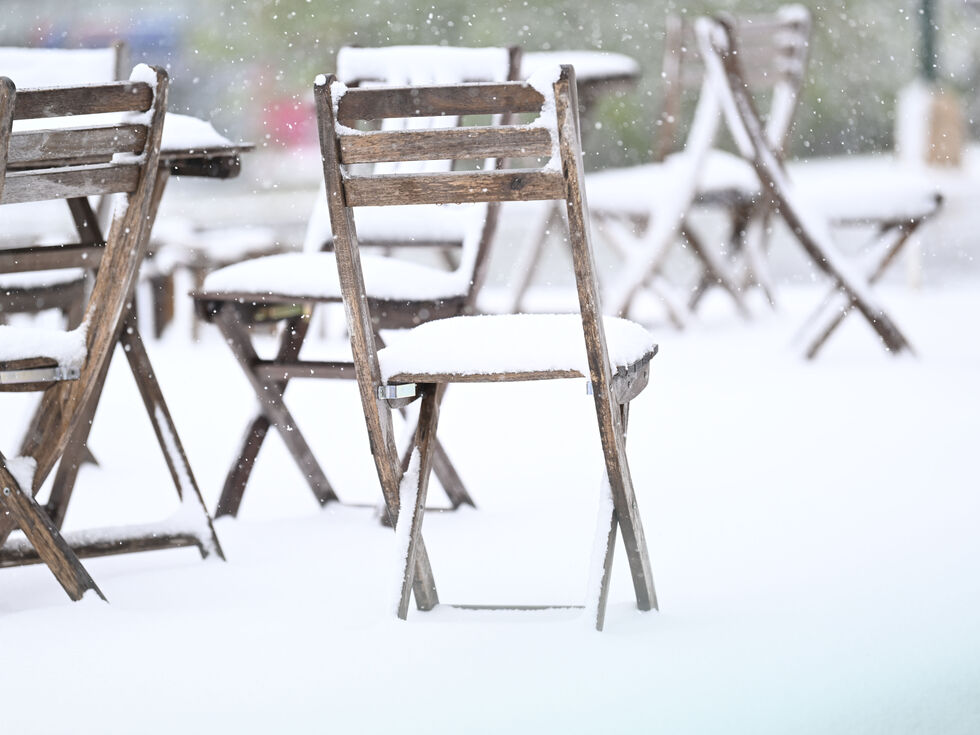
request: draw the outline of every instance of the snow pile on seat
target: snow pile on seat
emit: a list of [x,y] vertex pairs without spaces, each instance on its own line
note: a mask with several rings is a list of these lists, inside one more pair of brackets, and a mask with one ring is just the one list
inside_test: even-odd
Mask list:
[[[422,242],[460,242],[475,229],[479,234],[486,214],[486,203],[473,204],[435,204],[382,207],[361,207],[354,210],[356,229],[359,241],[366,243],[383,240],[401,243]],[[321,184],[304,239],[304,250],[317,251],[326,242],[332,241],[332,231],[326,201],[325,187]]]
[[70,331],[0,325],[0,363],[32,358],[46,358],[54,360],[62,367],[80,367],[87,353],[85,328],[81,327]]
[[[428,322],[401,334],[378,353],[384,381],[401,374],[422,375],[428,374],[473,375],[561,370],[576,371],[583,376],[590,375],[580,314],[512,314],[452,317]],[[636,323],[616,317],[603,317],[610,363],[614,369],[639,361],[654,349],[654,341],[649,332]]]
[[[657,206],[676,185],[677,178],[693,165],[686,153],[670,155],[664,162],[603,170],[587,175],[586,184],[590,209],[596,213],[613,212],[644,216],[657,211]],[[744,159],[722,150],[712,149],[707,154],[697,175],[698,191],[732,190],[750,196],[759,191],[758,179],[751,164]]]
[[[213,272],[205,278],[204,292],[236,294],[243,293],[276,294],[298,299],[339,299],[341,295],[337,266],[333,253],[284,253],[244,261]],[[401,300],[437,300],[463,296],[468,290],[467,274],[456,271],[451,272],[414,263],[383,257],[366,255],[361,258],[366,290],[371,298]]]

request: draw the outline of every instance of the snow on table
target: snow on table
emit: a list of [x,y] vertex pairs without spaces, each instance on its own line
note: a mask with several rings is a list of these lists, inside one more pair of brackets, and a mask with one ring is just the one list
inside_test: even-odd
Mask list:
[[577,82],[598,81],[619,77],[634,77],[640,74],[640,65],[636,60],[624,54],[594,50],[557,50],[549,51],[528,52],[522,55],[521,78],[527,78],[542,67],[566,64],[573,65]]

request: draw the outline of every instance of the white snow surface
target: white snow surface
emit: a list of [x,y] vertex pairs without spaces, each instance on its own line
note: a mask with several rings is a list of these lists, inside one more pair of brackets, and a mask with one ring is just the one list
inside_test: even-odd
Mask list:
[[85,270],[78,268],[67,268],[41,271],[33,271],[13,273],[0,273],[0,289],[5,290],[23,288],[31,288],[61,284],[70,283],[81,278],[85,275]]
[[29,492],[33,489],[33,481],[37,466],[36,460],[32,457],[12,457],[5,460],[5,466],[8,471],[13,477],[22,491]]
[[634,76],[640,73],[639,63],[634,59],[624,54],[594,50],[560,50],[558,51],[549,51],[527,52],[522,55],[521,72],[522,78],[528,78],[543,67],[568,64],[574,67],[577,81],[593,81],[622,76]]
[[[373,508],[317,503],[274,431],[259,454],[239,518],[216,524],[228,561],[202,561],[192,548],[85,561],[109,601],[70,602],[44,566],[0,569],[1,729],[11,733],[336,732],[625,732],[877,735],[919,732],[970,735],[980,730],[980,544],[975,459],[980,427],[980,342],[973,324],[980,302],[977,273],[956,280],[928,270],[922,291],[885,282],[881,296],[922,357],[899,361],[885,354],[859,316],[850,315],[815,364],[802,361],[790,338],[824,293],[824,285],[781,286],[779,312],[753,302],[754,321],[738,319],[722,295],[706,302],[698,324],[683,333],[661,332],[650,385],[631,405],[627,448],[662,612],[638,613],[621,543],[616,551],[605,631],[598,635],[582,611],[480,612],[452,609],[447,603],[581,604],[586,598],[603,467],[592,401],[577,381],[451,387],[442,404],[439,435],[479,508],[426,514],[423,531],[443,606],[400,622],[390,613],[393,530],[380,526]],[[146,346],[208,507],[213,508],[256,402],[217,329],[207,327],[193,344],[186,323]],[[67,520],[68,530],[168,518],[178,503],[126,361],[115,355],[89,441],[100,466],[83,465]],[[356,388],[347,381],[293,381],[285,399],[342,499],[376,505],[380,496]],[[31,394],[3,394],[0,448],[16,448],[37,401]],[[309,345],[315,357],[347,340],[313,334]],[[422,720],[411,718],[421,700],[433,703]],[[428,503],[446,503],[434,479]]]
[[476,48],[415,45],[383,47],[343,47],[338,51],[336,64],[338,78],[345,82],[373,80],[392,85],[455,83],[469,81],[506,80],[509,64],[509,51],[505,48],[494,47]]
[[84,326],[68,331],[36,327],[0,325],[0,362],[40,357],[53,359],[62,367],[79,367],[87,354],[86,343],[86,330]]
[[[341,297],[341,292],[336,261],[333,253],[296,253],[277,254],[243,261],[210,273],[205,279],[204,290],[213,293],[236,293],[281,294],[297,298],[334,299]],[[449,271],[420,264],[386,257],[361,254],[366,293],[375,298],[388,299],[442,299],[464,295],[468,288],[468,279],[459,271]]]
[[54,84],[75,85],[114,80],[116,68],[116,50],[111,47],[91,49],[71,49],[8,47],[0,47],[0,74],[11,79],[19,89],[50,86]]
[[[582,320],[579,314],[510,314],[453,317],[427,322],[397,336],[379,354],[383,380],[398,374],[442,374],[471,375],[558,370],[578,371],[583,376],[589,375]],[[646,328],[624,319],[606,317],[603,321],[610,362],[613,367],[626,366],[644,357],[654,347],[654,340]]]

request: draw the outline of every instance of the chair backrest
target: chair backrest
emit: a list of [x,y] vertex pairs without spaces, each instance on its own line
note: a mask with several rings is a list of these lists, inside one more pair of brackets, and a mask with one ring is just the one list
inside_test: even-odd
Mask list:
[[[38,460],[37,476],[43,478],[63,451],[69,432],[84,413],[78,409],[92,399],[106,362],[117,339],[148,239],[151,197],[157,168],[168,86],[167,74],[162,70],[142,65],[135,68],[129,81],[87,85],[16,90],[12,81],[0,77],[0,119],[5,125],[0,137],[0,204],[54,200],[77,200],[92,196],[116,194],[115,209],[84,320],[87,354],[78,380],[56,383],[44,393],[40,436],[29,439],[24,453]],[[120,122],[105,124],[106,114],[123,115]]]
[[[811,15],[803,5],[785,5],[772,14],[753,16],[727,16],[738,40],[743,67],[746,71],[745,80],[756,97],[770,96],[766,127],[767,139],[781,155],[788,139],[804,80],[808,60],[811,29]],[[658,128],[657,157],[662,159],[679,148],[678,122],[682,115],[683,100],[687,91],[700,88],[704,77],[704,64],[695,32],[696,18],[667,16],[663,69],[664,101]]]
[[[366,47],[348,46],[338,50],[336,78],[350,88],[370,88],[509,81],[518,79],[521,57],[520,48],[416,46]],[[480,204],[465,218],[470,224],[464,236],[457,270],[470,285],[469,298],[471,304],[484,280],[490,246],[497,223],[498,204]],[[358,172],[395,173],[416,173],[422,170],[435,172],[452,170],[458,162],[454,160],[440,161],[377,161],[359,165]],[[389,130],[408,129],[421,130],[456,126],[458,119],[451,114],[435,117],[389,118],[370,122],[367,126]],[[321,191],[308,227],[305,250],[318,250],[331,236],[329,217]],[[402,233],[403,240],[426,242],[426,224],[431,215],[416,217]],[[382,244],[399,245],[398,237],[385,237]],[[482,164],[489,170],[499,164],[488,157]],[[429,241],[434,244],[442,238],[434,232]]]
[[[357,207],[414,204],[555,200],[565,202],[581,312],[594,390],[609,399],[610,375],[585,198],[574,73],[568,65],[549,74],[537,74],[528,82],[377,89],[348,89],[331,76],[318,78],[315,90],[328,205],[335,235],[335,248],[362,403],[368,422],[381,421],[380,434],[390,436],[390,416],[378,406],[377,391],[382,384],[369,301],[366,297],[353,212]],[[536,161],[533,167],[481,170],[383,174],[351,174],[352,166],[379,161],[468,160],[488,156],[503,161],[513,158]],[[427,130],[399,130],[362,133],[352,130],[359,121],[449,115],[474,124]],[[530,124],[480,123],[498,116],[505,120],[517,114],[537,114]]]

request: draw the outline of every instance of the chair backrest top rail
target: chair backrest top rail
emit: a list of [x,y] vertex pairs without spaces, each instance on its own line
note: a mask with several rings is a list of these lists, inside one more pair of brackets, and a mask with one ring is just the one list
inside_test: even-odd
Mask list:
[[121,81],[77,86],[69,89],[56,87],[18,89],[13,114],[13,120],[75,116],[94,114],[124,112],[147,112],[153,101],[153,91],[149,84],[139,81]]

